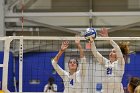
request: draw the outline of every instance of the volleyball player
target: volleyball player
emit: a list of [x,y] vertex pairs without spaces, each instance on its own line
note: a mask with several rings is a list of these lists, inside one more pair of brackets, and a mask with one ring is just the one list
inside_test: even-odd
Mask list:
[[51,76],[48,80],[48,84],[45,85],[44,90],[45,93],[51,92],[52,93],[57,92],[57,86],[54,82],[54,78],[52,77]]
[[86,60],[82,47],[80,43],[80,40],[75,40],[75,42],[80,52],[80,56],[81,66],[80,65],[81,69],[80,67],[78,71],[78,68],[79,64],[77,60],[77,59],[72,58],[72,59],[69,60],[68,64],[69,72],[68,72],[64,70],[57,64],[59,59],[64,51],[68,48],[69,44],[69,42],[67,41],[62,42],[61,48],[58,53],[52,61],[52,64],[54,68],[61,77],[63,79],[64,85],[64,93],[82,93],[82,89],[83,87],[82,83],[84,80],[86,72]]
[[[124,73],[124,69],[125,61],[123,57],[123,55],[119,46],[110,38],[110,43],[113,47],[113,48],[110,53],[109,55],[109,59],[108,59],[104,57],[97,51],[94,41],[92,37],[90,37],[91,49],[92,52],[94,56],[97,60],[103,67],[104,68],[102,72],[103,73],[102,78],[102,92],[105,93],[124,93],[123,87],[121,82],[122,80],[123,75]],[[101,30],[99,34],[103,37],[108,37],[108,32],[106,28],[105,28],[101,29]],[[124,49],[124,51],[129,51],[126,49]]]
[[135,93],[140,93],[140,85],[138,86],[137,86],[134,92]]
[[129,82],[128,85],[127,89],[128,87],[128,92],[130,93],[134,93],[134,92],[136,88],[136,87],[140,85],[140,78],[136,77],[131,77]]

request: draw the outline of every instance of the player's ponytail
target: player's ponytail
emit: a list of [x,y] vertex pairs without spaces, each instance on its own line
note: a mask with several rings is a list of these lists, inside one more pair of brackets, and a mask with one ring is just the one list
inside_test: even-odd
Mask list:
[[120,41],[119,46],[124,57],[126,63],[128,60],[128,55],[130,52],[128,44],[129,46],[129,42],[121,42]]
[[130,91],[134,92],[135,88],[140,85],[140,78],[135,77],[131,77],[129,82],[129,86],[130,85],[132,90]]

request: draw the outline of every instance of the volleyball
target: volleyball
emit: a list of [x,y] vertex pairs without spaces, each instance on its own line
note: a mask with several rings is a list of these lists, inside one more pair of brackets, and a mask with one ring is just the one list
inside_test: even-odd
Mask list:
[[96,38],[97,34],[96,30],[93,28],[87,28],[87,29],[84,34],[84,36],[86,40],[90,40],[90,38],[91,36],[94,40]]

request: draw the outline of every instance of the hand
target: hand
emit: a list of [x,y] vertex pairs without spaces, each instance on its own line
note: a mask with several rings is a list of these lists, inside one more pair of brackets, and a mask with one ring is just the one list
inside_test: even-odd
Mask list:
[[68,48],[69,44],[69,41],[63,41],[61,46],[61,50],[64,51]]
[[90,39],[89,43],[95,42],[94,41],[94,40],[90,35]]
[[101,30],[99,34],[100,34],[100,36],[104,37],[108,37],[108,30],[105,28],[101,28]]

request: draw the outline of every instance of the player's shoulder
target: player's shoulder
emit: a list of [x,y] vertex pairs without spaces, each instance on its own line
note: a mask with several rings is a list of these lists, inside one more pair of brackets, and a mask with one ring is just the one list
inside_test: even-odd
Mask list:
[[114,66],[116,64],[118,64],[118,60],[113,62]]
[[67,76],[69,76],[69,72],[68,72],[64,70],[64,74]]
[[103,58],[105,65],[110,63],[110,60],[104,57]]
[[81,75],[81,72],[80,74],[81,70],[77,70],[75,73],[76,76]]

